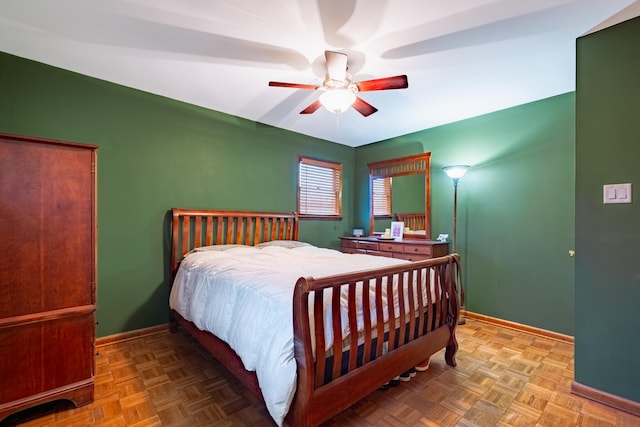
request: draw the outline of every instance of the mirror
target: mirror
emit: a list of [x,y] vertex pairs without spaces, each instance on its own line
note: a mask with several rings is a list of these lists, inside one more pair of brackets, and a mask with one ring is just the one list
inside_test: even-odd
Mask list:
[[[385,228],[389,228],[391,221],[404,221],[406,228],[410,228],[411,232],[405,234],[404,238],[415,238],[430,239],[430,152],[416,155],[369,163],[369,170],[370,222],[369,235],[384,233]],[[387,190],[390,194],[390,199],[392,212],[386,212],[381,216],[374,214],[374,206],[380,210],[380,194],[384,194]],[[374,185],[376,199],[374,203]],[[388,186],[385,190],[385,180]],[[420,232],[413,232],[420,229]]]

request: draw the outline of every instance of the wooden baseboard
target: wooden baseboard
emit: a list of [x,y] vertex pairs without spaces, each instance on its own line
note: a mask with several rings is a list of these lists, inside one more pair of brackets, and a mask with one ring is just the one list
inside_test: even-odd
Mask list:
[[96,347],[98,347],[106,345],[129,340],[137,338],[144,336],[156,334],[166,332],[169,330],[168,324],[163,324],[159,325],[146,328],[134,330],[102,337],[96,339]]
[[493,324],[512,329],[560,341],[573,344],[574,342],[574,337],[567,335],[547,330],[526,325],[484,315],[463,310],[461,313],[463,316],[484,322]]
[[624,398],[596,389],[583,385],[574,381],[571,386],[571,393],[597,402],[631,414],[636,416],[640,416],[640,403]]

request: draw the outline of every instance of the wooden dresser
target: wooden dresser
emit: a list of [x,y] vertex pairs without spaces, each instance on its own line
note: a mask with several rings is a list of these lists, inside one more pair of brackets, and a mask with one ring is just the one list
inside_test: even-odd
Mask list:
[[77,406],[92,403],[94,394],[94,359],[96,271],[96,190],[95,167],[97,146],[83,145],[11,135],[0,134],[0,401],[0,422],[8,415],[39,404],[60,399],[69,399]]
[[403,241],[398,241],[380,240],[376,237],[340,237],[340,251],[347,253],[364,253],[372,255],[400,258],[413,261],[422,260],[447,255],[449,252],[449,246],[447,242],[443,242],[420,239],[403,239]]

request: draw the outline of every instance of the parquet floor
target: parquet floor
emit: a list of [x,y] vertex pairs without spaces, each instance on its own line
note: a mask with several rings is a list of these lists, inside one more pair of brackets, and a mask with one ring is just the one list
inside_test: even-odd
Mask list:
[[[442,351],[434,355],[430,369],[409,381],[386,391],[377,391],[328,422],[322,427],[337,426],[503,426],[600,426],[640,426],[640,418],[573,395],[569,391],[573,376],[573,345],[471,319],[467,319],[467,324],[458,328],[459,347],[457,368],[446,367]],[[191,338],[180,331],[174,334],[163,332],[98,347],[95,403],[77,409],[65,402],[58,402],[21,412],[6,419],[2,426],[60,427],[109,426],[172,426],[274,426],[264,406]]]

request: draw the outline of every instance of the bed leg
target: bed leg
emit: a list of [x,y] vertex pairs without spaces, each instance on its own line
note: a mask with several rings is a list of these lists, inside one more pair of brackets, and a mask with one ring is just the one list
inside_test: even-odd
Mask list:
[[172,334],[173,333],[177,332],[178,326],[178,324],[172,311],[169,315],[169,320],[168,324],[169,330]]
[[452,367],[456,367],[457,365],[455,358],[458,348],[457,340],[454,334],[452,334],[449,344],[446,346],[445,355],[445,360],[447,364]]

